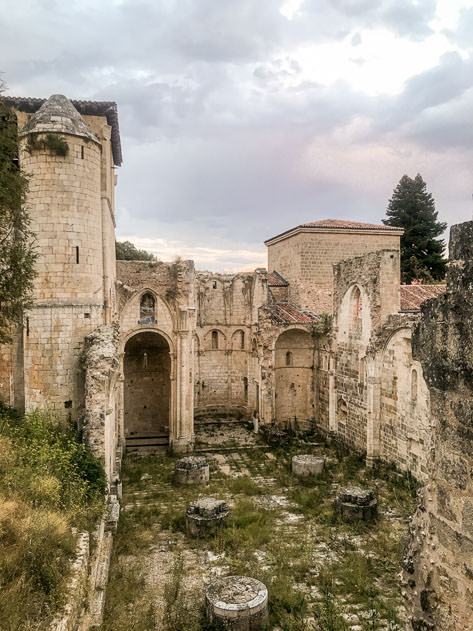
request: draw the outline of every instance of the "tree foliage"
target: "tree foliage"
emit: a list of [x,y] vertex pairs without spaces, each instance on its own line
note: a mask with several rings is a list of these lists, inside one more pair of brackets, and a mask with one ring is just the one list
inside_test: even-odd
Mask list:
[[128,241],[120,242],[116,241],[116,260],[131,260],[152,261],[156,261],[156,257],[151,253],[145,250],[139,249],[132,243]]
[[[34,237],[30,229],[30,219],[26,205],[26,197],[28,186],[28,179],[19,167],[18,152],[18,134],[15,114],[0,99],[0,344],[10,341],[13,326],[22,322],[23,312],[30,305],[32,288],[35,275],[34,266],[36,258],[34,247]],[[3,87],[0,83],[0,94]]]
[[405,283],[410,283],[417,278],[428,282],[444,280],[446,271],[446,260],[444,256],[445,242],[438,238],[446,229],[447,224],[438,220],[438,213],[435,209],[435,203],[431,194],[427,191],[426,184],[419,173],[414,179],[404,175],[395,189],[389,202],[386,214],[388,219],[383,219],[383,224],[398,227],[405,229],[401,241],[401,280]]

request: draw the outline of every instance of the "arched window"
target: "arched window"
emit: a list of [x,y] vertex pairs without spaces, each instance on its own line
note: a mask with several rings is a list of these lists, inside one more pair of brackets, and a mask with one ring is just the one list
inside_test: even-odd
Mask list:
[[143,294],[140,301],[140,318],[155,317],[155,307],[156,305],[154,296],[148,292]]
[[211,334],[211,348],[214,350],[218,349],[218,331],[214,330]]
[[252,343],[252,352],[253,356],[257,356],[257,343],[255,338],[253,338]]
[[287,351],[286,354],[285,358],[285,362],[286,366],[292,366],[293,364],[293,355],[291,351]]
[[356,285],[352,290],[350,303],[351,311],[351,330],[356,334],[361,334],[362,326],[362,298],[360,289]]
[[244,350],[245,348],[245,335],[243,331],[242,330],[240,334],[241,338],[241,350]]
[[417,372],[414,368],[411,373],[411,400],[415,402],[416,400],[417,402],[418,390],[418,376]]

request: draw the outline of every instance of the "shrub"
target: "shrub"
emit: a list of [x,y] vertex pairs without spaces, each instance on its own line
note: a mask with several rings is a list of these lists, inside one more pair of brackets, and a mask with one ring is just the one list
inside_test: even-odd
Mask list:
[[3,628],[18,631],[45,629],[64,601],[71,558],[75,549],[75,539],[71,530],[72,526],[84,528],[93,524],[103,509],[105,478],[101,464],[83,443],[79,431],[68,424],[61,423],[48,414],[37,412],[22,417],[7,409],[0,407],[0,606]]

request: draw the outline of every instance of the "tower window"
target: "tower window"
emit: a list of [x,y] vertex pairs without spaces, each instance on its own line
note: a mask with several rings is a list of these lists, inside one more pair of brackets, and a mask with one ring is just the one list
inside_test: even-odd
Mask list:
[[411,374],[411,400],[415,402],[416,400],[417,402],[418,390],[418,378],[417,371],[414,369]]
[[81,159],[84,159],[84,147],[82,144],[81,149]]
[[79,246],[75,246],[75,252],[76,264],[79,264],[80,261]]
[[245,335],[243,331],[241,333],[241,349],[244,350],[245,348]]
[[211,336],[211,348],[214,350],[218,349],[218,331],[213,330]]

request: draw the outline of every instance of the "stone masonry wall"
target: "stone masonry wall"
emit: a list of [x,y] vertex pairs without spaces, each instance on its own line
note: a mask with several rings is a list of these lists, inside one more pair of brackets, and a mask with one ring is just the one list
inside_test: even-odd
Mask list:
[[429,461],[427,484],[421,496],[421,502],[411,526],[410,542],[404,560],[404,590],[409,618],[408,628],[417,631],[471,631],[473,618],[473,358],[471,350],[473,345],[473,221],[451,227],[450,240],[450,260],[447,278],[447,293],[422,305],[422,317],[413,334],[413,355],[422,365],[425,379],[430,391],[434,442]]
[[326,230],[318,232],[302,232],[268,246],[268,270],[277,272],[289,282],[288,294],[290,302],[318,313],[333,313],[333,265],[341,261],[371,252],[390,249],[399,251],[399,237],[389,233],[362,231],[345,232],[341,230],[333,231]]
[[257,320],[258,307],[267,300],[266,274],[257,272],[232,275],[199,272],[196,277],[197,322],[195,345],[195,411],[198,416],[210,413],[235,413],[248,414],[257,407],[257,369],[252,360],[254,355],[254,332]]

